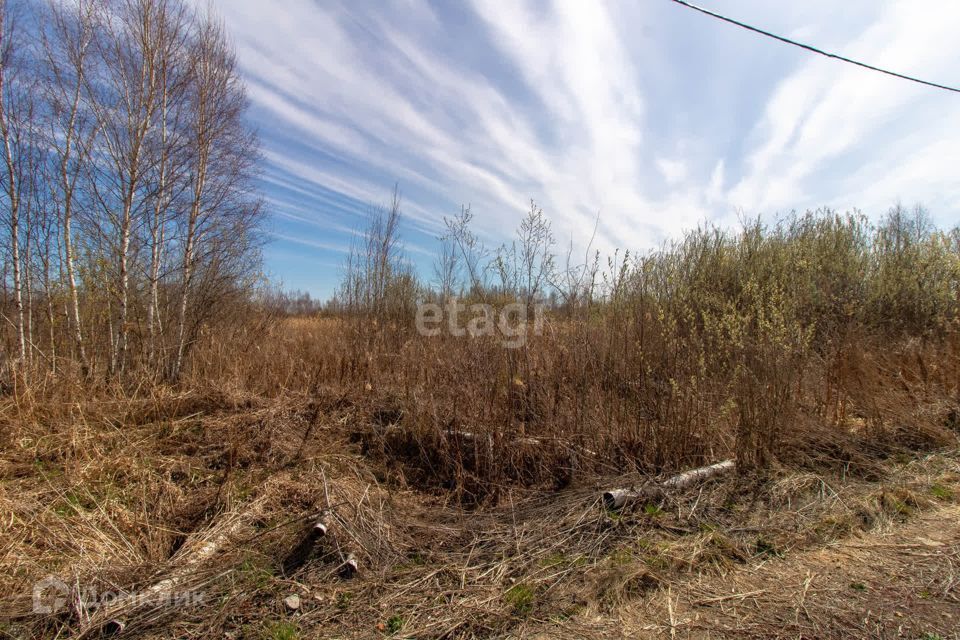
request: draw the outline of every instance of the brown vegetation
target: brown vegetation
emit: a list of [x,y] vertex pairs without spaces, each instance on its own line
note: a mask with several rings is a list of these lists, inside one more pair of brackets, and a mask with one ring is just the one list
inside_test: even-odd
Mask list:
[[[3,405],[3,509],[9,516],[3,563],[12,635],[124,633],[173,635],[230,633],[237,637],[294,637],[319,631],[358,638],[399,633],[420,637],[502,636],[539,628],[617,636],[608,623],[623,604],[655,597],[666,586],[680,590],[692,576],[709,576],[909,518],[960,496],[956,443],[957,416],[956,245],[938,231],[886,248],[898,211],[869,240],[839,249],[840,240],[871,231],[861,218],[810,215],[773,230],[730,236],[714,231],[693,233],[676,246],[618,268],[577,306],[548,308],[542,332],[515,349],[504,348],[500,336],[420,336],[409,321],[360,309],[307,317],[256,316],[202,336],[178,385],[117,383],[97,389],[80,379],[46,377],[15,390]],[[734,478],[656,494],[613,511],[604,507],[601,492],[729,457],[738,460]],[[128,594],[110,609],[87,608],[80,599],[56,616],[30,615],[30,587],[45,575],[69,576],[71,585]],[[190,606],[134,598],[170,590],[204,595]],[[505,298],[493,287],[467,295]],[[327,536],[311,533],[320,518],[329,525]],[[284,600],[299,595],[295,611]]]
[[[445,223],[433,286],[421,280],[402,254],[400,192],[387,207],[375,209],[347,259],[343,285],[322,311],[264,290],[257,281],[259,198],[251,186],[256,140],[243,123],[244,91],[219,23],[172,0],[84,0],[47,7],[38,33],[15,27],[13,9],[0,1],[0,130],[4,145],[2,211],[5,229],[0,430],[0,632],[13,637],[183,635],[289,638],[302,635],[454,637],[499,636],[543,628],[615,634],[607,624],[588,624],[662,588],[903,520],[960,496],[956,435],[960,424],[960,232],[935,230],[923,210],[895,207],[879,222],[828,211],[789,216],[772,225],[748,219],[738,231],[703,228],[648,254],[562,255],[544,212],[532,204],[512,243],[490,251],[474,233],[468,207]],[[728,459],[737,461],[732,477],[661,489],[610,509],[600,493]],[[44,616],[33,612],[33,587],[47,575],[67,583],[64,605]],[[426,303],[462,307],[458,326],[424,333],[416,318]],[[491,319],[510,304],[515,315]],[[938,598],[957,598],[950,584]]]

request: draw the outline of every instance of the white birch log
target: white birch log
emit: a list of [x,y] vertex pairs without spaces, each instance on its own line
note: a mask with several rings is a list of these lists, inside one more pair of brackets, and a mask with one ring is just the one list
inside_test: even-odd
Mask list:
[[356,574],[358,570],[358,562],[354,553],[348,553],[341,568],[342,575],[348,578]]
[[315,539],[326,536],[330,532],[331,526],[331,522],[328,514],[325,511],[315,523],[311,529],[311,537]]
[[235,515],[232,520],[222,523],[218,531],[207,531],[208,539],[198,538],[187,542],[178,554],[182,559],[169,576],[138,592],[124,594],[105,603],[97,608],[95,614],[90,617],[90,624],[81,630],[81,637],[98,628],[108,636],[123,631],[127,624],[122,617],[143,606],[169,606],[176,603],[180,594],[176,592],[193,576],[197,566],[214,557],[229,540],[246,529],[256,509],[252,509],[246,513]]
[[683,489],[691,486],[715,476],[725,473],[734,469],[736,463],[732,460],[726,460],[718,463],[684,472],[669,479],[663,483],[664,487],[670,489]]
[[657,496],[667,490],[681,490],[713,477],[735,469],[735,462],[731,460],[726,460],[718,463],[684,472],[668,479],[659,485],[650,484],[636,488],[615,488],[607,490],[601,495],[605,506],[610,509],[619,509],[629,502]]

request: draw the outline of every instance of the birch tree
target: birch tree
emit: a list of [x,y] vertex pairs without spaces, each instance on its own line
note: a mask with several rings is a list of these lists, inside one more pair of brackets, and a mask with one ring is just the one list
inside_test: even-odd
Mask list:
[[25,72],[24,41],[6,0],[0,0],[0,141],[2,141],[3,169],[0,180],[6,207],[6,221],[8,226],[10,259],[12,266],[17,362],[23,364],[26,360],[26,343],[23,296],[23,264],[21,258],[21,208],[25,198],[25,188],[28,178],[33,122],[33,102],[27,76]]
[[61,228],[63,268],[68,292],[67,320],[84,376],[89,372],[89,361],[86,352],[77,283],[74,244],[74,213],[80,181],[99,127],[82,103],[94,32],[94,3],[89,0],[79,0],[73,6],[53,1],[47,8],[47,27],[41,34],[45,72],[44,94],[48,109],[46,145],[49,150],[49,170],[46,180]]
[[190,55],[193,65],[187,92],[189,108],[186,170],[189,177],[189,203],[183,227],[180,293],[177,317],[177,338],[175,356],[170,370],[172,379],[179,379],[191,338],[188,328],[188,312],[192,297],[196,296],[195,283],[199,264],[206,264],[213,273],[230,271],[229,265],[239,265],[229,245],[244,247],[260,213],[259,201],[251,196],[252,168],[257,157],[256,140],[243,121],[247,98],[236,67],[236,60],[221,23],[208,14],[201,17],[192,44]]
[[117,278],[115,296],[118,308],[111,337],[110,372],[115,373],[124,369],[129,340],[131,241],[151,187],[146,180],[153,160],[147,150],[147,138],[155,125],[163,94],[163,61],[174,55],[177,43],[172,24],[176,22],[175,14],[184,10],[182,5],[164,0],[123,0],[99,5],[96,44],[102,70],[95,83],[89,74],[85,76],[85,89],[91,106],[96,114],[100,131],[98,151],[102,151],[104,162],[97,161],[93,185],[116,244]]

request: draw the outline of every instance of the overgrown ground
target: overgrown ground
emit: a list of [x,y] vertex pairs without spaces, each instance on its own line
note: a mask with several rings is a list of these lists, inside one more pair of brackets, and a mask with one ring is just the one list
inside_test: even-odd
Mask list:
[[[955,504],[925,512],[907,524],[879,527],[870,533],[837,540],[822,548],[800,552],[780,562],[755,562],[720,578],[702,577],[684,582],[644,601],[640,607],[624,611],[619,622],[632,637],[672,635],[682,637],[882,637],[899,637],[927,639],[957,637],[960,620],[958,585],[960,566],[960,511]],[[616,634],[608,623],[596,625],[593,630]]]
[[[501,286],[478,280],[436,292],[422,286],[402,266],[381,218],[374,217],[361,258],[327,316],[279,317],[265,301],[248,297],[235,321],[201,326],[186,369],[171,378],[139,341],[128,369],[113,371],[102,343],[96,366],[87,370],[72,357],[11,369],[0,382],[0,594],[4,633],[15,638],[75,637],[436,638],[662,635],[785,637],[951,637],[959,628],[949,611],[956,603],[954,516],[960,489],[960,232],[932,230],[920,208],[911,217],[898,206],[876,227],[858,215],[807,214],[768,228],[758,221],[737,232],[700,228],[652,255],[555,269],[549,223],[536,208],[521,224],[519,244],[496,254]],[[517,284],[531,267],[566,278],[540,326],[521,316],[487,331],[425,333],[416,318],[427,300],[452,304],[455,290],[475,309],[459,320],[470,328],[507,303],[529,310],[545,287]],[[735,458],[736,473],[612,510],[600,499],[604,490],[653,483],[677,472]],[[475,240],[464,218],[450,230],[472,274]],[[318,521],[328,534],[310,537]]]
[[[775,464],[765,472],[745,473],[612,512],[600,500],[601,489],[640,483],[639,475],[581,474],[562,487],[513,485],[502,489],[498,501],[466,506],[444,487],[409,484],[420,475],[389,459],[362,434],[382,433],[383,404],[374,394],[346,394],[320,389],[310,395],[291,393],[271,399],[234,393],[156,391],[155,397],[121,400],[78,399],[69,403],[5,403],[0,493],[3,633],[10,637],[94,637],[108,633],[139,637],[293,638],[298,637],[612,637],[667,634],[698,637],[955,637],[957,632],[957,503],[960,499],[960,455],[955,447],[862,447],[873,454]],[[77,603],[78,588],[138,594],[173,576],[172,591],[200,593],[199,603],[159,598],[123,601],[100,610]],[[73,592],[61,612],[44,616],[32,614],[32,585],[51,574],[72,585]],[[306,529],[327,509],[332,533],[315,544],[301,545]],[[342,565],[350,552],[358,559],[359,571],[350,577]],[[295,611],[283,602],[293,593],[301,598]]]
[[[10,637],[404,637],[435,638],[672,633],[830,636],[955,633],[951,617],[887,617],[884,612],[908,594],[876,588],[887,565],[905,590],[922,581],[933,613],[955,601],[949,528],[941,530],[944,556],[904,556],[906,547],[883,547],[853,558],[831,579],[817,550],[955,511],[960,413],[960,228],[938,230],[923,207],[894,206],[881,218],[823,210],[765,220],[745,218],[737,229],[702,225],[648,253],[597,251],[554,236],[548,215],[532,201],[510,241],[485,247],[468,206],[444,221],[432,276],[419,272],[403,250],[399,188],[388,207],[373,207],[344,259],[342,282],[323,308],[269,290],[263,281],[256,141],[243,119],[244,94],[226,33],[176,0],[120,3],[54,3],[18,29],[5,18],[2,101],[19,114],[1,128],[20,143],[8,147],[0,347],[0,628]],[[605,489],[624,488],[731,458],[736,474],[610,511],[599,497]],[[448,314],[424,326],[427,307]],[[319,519],[328,535],[309,538]]]

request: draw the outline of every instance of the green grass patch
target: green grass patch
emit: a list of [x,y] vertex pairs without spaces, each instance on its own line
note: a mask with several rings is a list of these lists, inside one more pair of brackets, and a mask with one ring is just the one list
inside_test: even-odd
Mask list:
[[519,583],[508,589],[504,595],[504,599],[511,608],[514,614],[519,615],[525,615],[532,611],[535,600],[535,592],[531,587],[523,583]]
[[285,621],[276,621],[265,626],[262,631],[261,636],[262,640],[299,640],[300,636],[298,627],[292,623]]
[[954,493],[952,489],[940,484],[935,484],[930,487],[930,494],[936,499],[944,501],[950,501],[954,498]]
[[540,561],[540,565],[545,568],[564,567],[576,567],[585,566],[587,562],[586,556],[578,555],[570,556],[561,552],[559,552],[547,556]]
[[657,517],[662,516],[664,512],[660,506],[653,504],[646,504],[644,507],[644,514],[650,517]]
[[405,621],[403,617],[397,614],[393,614],[386,622],[386,631],[392,635],[400,632],[404,625]]
[[262,560],[258,558],[247,558],[238,566],[236,572],[242,582],[249,584],[258,589],[264,589],[270,586],[274,580],[274,576],[271,570],[263,564]]

